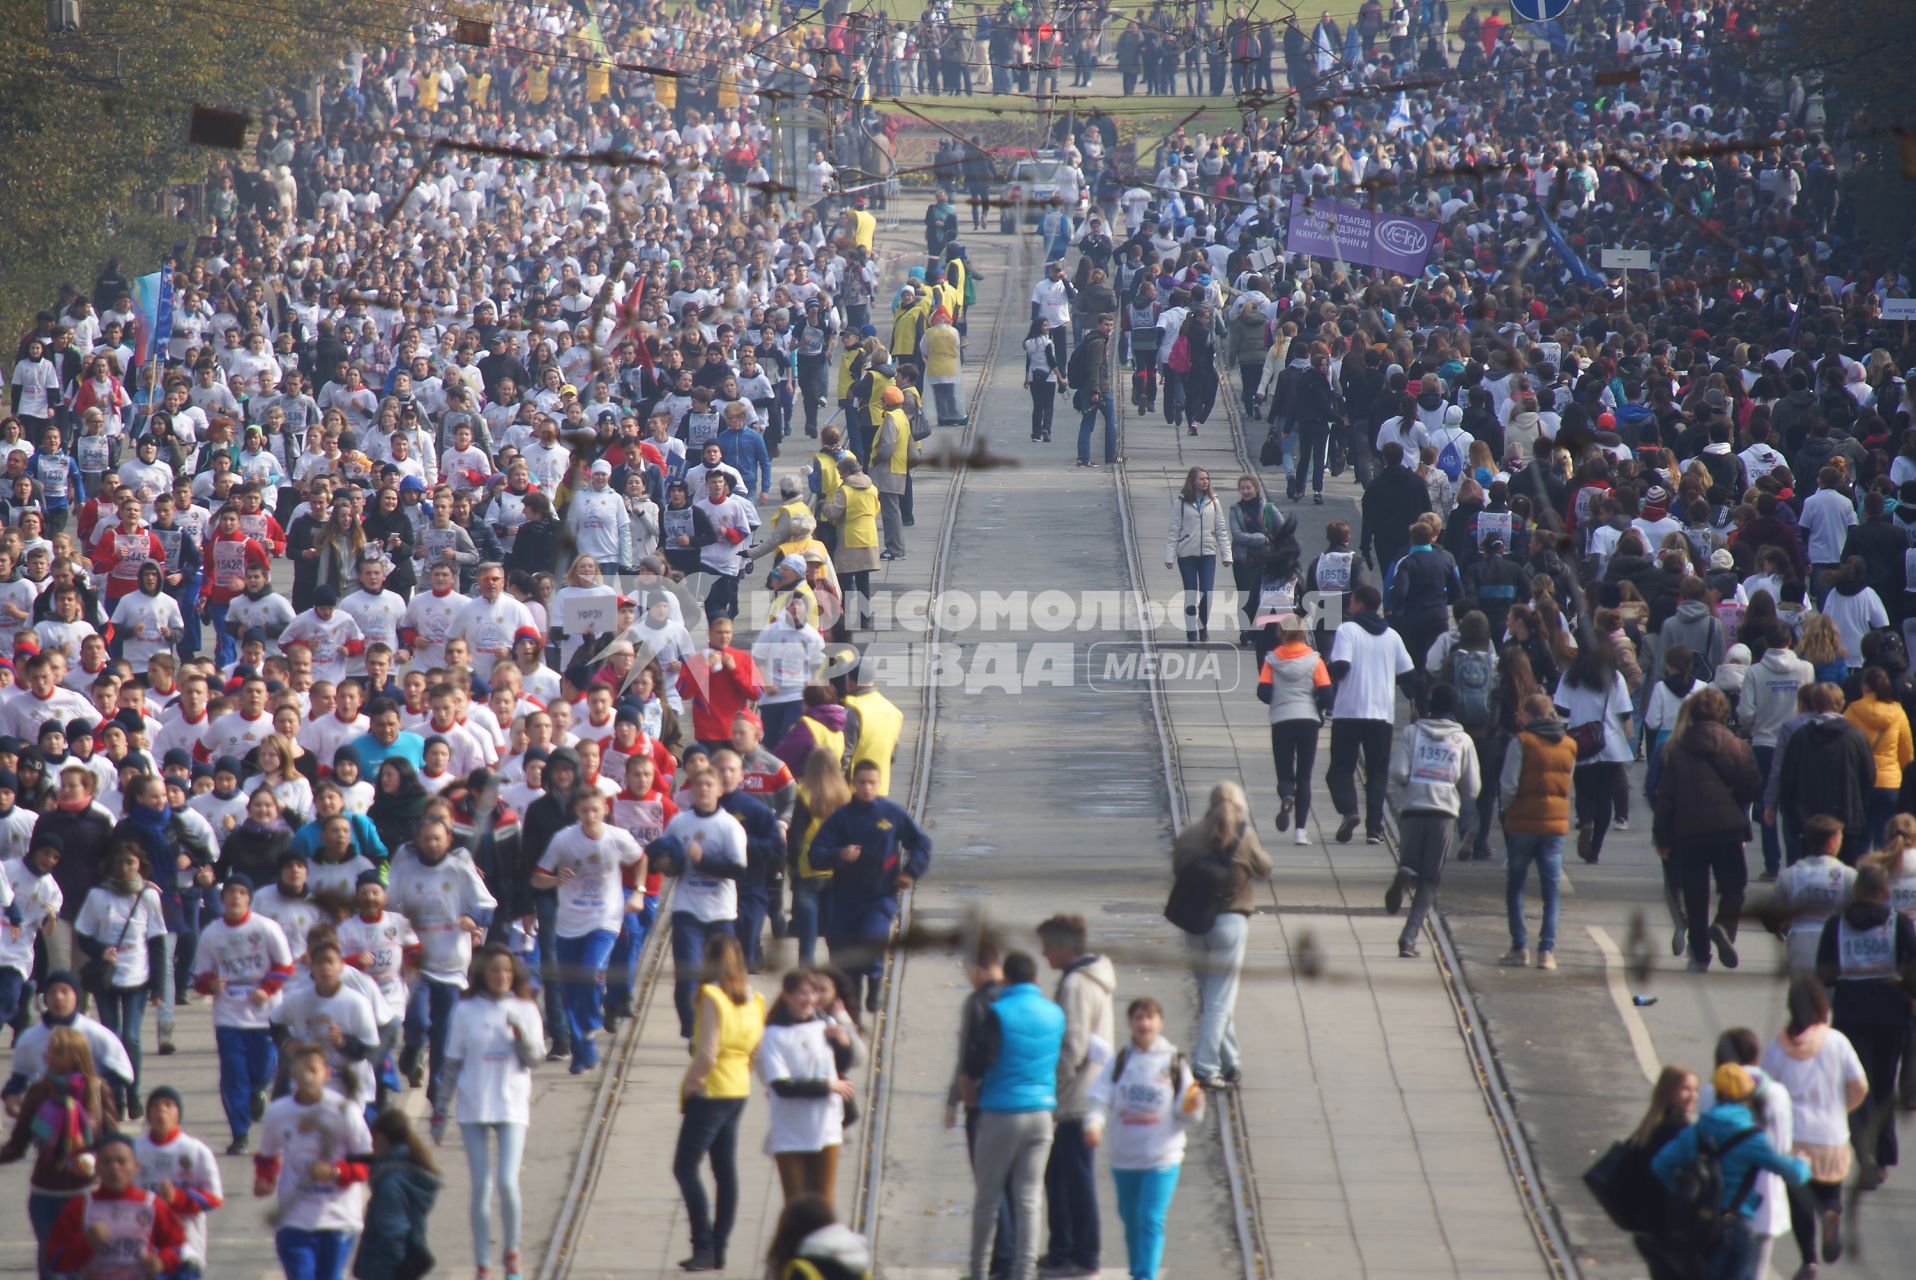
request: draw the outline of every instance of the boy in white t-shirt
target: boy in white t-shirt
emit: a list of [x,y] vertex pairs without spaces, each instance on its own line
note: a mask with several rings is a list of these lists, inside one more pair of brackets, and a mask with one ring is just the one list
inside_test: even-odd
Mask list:
[[207,1258],[207,1214],[223,1206],[223,1185],[217,1162],[207,1144],[182,1130],[183,1106],[178,1091],[167,1085],[150,1090],[146,1110],[147,1129],[134,1140],[139,1187],[168,1204],[181,1225],[186,1239],[181,1248],[182,1267],[171,1273],[173,1280],[194,1280],[205,1273]]

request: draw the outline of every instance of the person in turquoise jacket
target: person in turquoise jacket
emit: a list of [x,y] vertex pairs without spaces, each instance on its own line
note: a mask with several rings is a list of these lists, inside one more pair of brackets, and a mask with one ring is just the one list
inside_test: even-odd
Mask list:
[[1766,1170],[1777,1173],[1790,1187],[1806,1185],[1810,1174],[1808,1161],[1776,1151],[1747,1104],[1756,1091],[1755,1080],[1747,1069],[1732,1062],[1718,1067],[1712,1081],[1719,1102],[1671,1140],[1652,1158],[1651,1170],[1666,1187],[1672,1186],[1679,1172],[1696,1159],[1700,1140],[1707,1140],[1718,1153],[1724,1192],[1720,1208],[1732,1211],[1724,1232],[1708,1261],[1708,1280],[1755,1280],[1759,1241],[1750,1222],[1761,1199],[1756,1193],[1757,1173]]
[[1012,1280],[1032,1280],[1036,1271],[1044,1171],[1053,1139],[1057,1068],[1066,1022],[1063,1010],[1036,986],[1037,963],[1027,954],[1014,952],[1004,957],[1004,986],[964,1046],[960,1092],[979,1107],[974,1164],[975,1182],[970,1277],[985,1278],[997,1227],[1000,1198],[1009,1195],[1013,1214]]

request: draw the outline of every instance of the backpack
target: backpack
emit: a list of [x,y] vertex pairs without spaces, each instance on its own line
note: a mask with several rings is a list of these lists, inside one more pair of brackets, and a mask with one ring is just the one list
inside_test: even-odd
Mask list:
[[1734,1196],[1725,1201],[1722,1158],[1732,1149],[1762,1131],[1754,1126],[1733,1135],[1719,1147],[1698,1133],[1696,1156],[1679,1169],[1671,1182],[1665,1204],[1666,1224],[1671,1233],[1689,1241],[1706,1256],[1714,1250],[1728,1223],[1737,1215],[1736,1207],[1747,1195],[1761,1167],[1752,1163],[1738,1183]]
[[1074,350],[1067,363],[1066,376],[1067,386],[1073,390],[1084,390],[1089,380],[1089,364],[1088,341],[1079,344]]
[[1164,913],[1166,919],[1184,932],[1195,935],[1208,934],[1224,906],[1237,890],[1239,877],[1234,858],[1212,852],[1192,859],[1177,873]]
[[1706,631],[1705,644],[1692,652],[1692,661],[1691,672],[1693,679],[1706,683],[1712,682],[1716,673],[1716,664],[1709,660],[1707,651],[1710,645],[1710,640],[1716,633],[1721,624],[1719,619],[1712,615],[1710,619],[1710,629]]
[[1451,682],[1457,694],[1456,718],[1465,728],[1481,728],[1488,725],[1491,719],[1491,697],[1494,686],[1493,659],[1490,650],[1453,649],[1450,655]]
[[1166,360],[1166,366],[1170,371],[1181,374],[1188,373],[1193,365],[1188,339],[1184,334],[1180,333],[1173,345]]
[[1443,445],[1436,460],[1436,464],[1454,485],[1458,482],[1466,462],[1465,455],[1458,442],[1469,437],[1453,431]]

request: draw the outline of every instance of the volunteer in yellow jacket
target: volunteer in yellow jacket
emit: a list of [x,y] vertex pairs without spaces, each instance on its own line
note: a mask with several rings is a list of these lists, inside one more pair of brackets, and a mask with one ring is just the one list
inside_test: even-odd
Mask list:
[[962,426],[969,422],[960,402],[959,393],[962,379],[961,362],[961,341],[949,310],[941,306],[933,312],[922,342],[925,366],[925,379],[932,392],[940,426]]
[[1536,864],[1543,902],[1543,917],[1538,939],[1537,965],[1546,971],[1557,968],[1554,956],[1559,923],[1560,883],[1564,842],[1570,830],[1571,791],[1577,753],[1576,744],[1567,735],[1548,694],[1536,693],[1526,698],[1518,709],[1520,729],[1505,749],[1498,790],[1507,850],[1506,899],[1511,947],[1501,963],[1513,967],[1526,967],[1530,960],[1523,899],[1530,866]]
[[847,456],[838,464],[839,486],[820,514],[839,529],[833,560],[842,588],[847,628],[857,630],[863,622],[871,590],[871,574],[880,560],[879,518],[882,504],[878,487],[857,460]]
[[[752,1061],[766,1025],[764,999],[749,986],[742,949],[731,933],[714,933],[707,942],[695,1013],[694,1055],[681,1084],[682,1121],[672,1167],[686,1205],[693,1255],[679,1264],[685,1271],[723,1270],[727,1243],[737,1212],[739,1193],[736,1166],[737,1144],[743,1111],[751,1089]],[[709,1203],[698,1169],[709,1154],[716,1188],[716,1203]]]
[[871,477],[879,495],[883,521],[883,548],[880,559],[897,560],[905,558],[903,505],[909,476],[912,438],[909,420],[903,408],[906,400],[904,389],[891,385],[883,392],[882,409],[871,454]]
[[860,664],[853,691],[843,697],[844,704],[858,714],[859,732],[853,749],[852,765],[869,760],[879,768],[878,795],[888,797],[892,766],[904,723],[904,712],[875,686],[867,668]]
[[894,324],[890,348],[895,363],[901,366],[923,368],[923,358],[919,351],[920,343],[931,316],[931,300],[916,286],[909,284],[902,287],[899,307],[894,316]]

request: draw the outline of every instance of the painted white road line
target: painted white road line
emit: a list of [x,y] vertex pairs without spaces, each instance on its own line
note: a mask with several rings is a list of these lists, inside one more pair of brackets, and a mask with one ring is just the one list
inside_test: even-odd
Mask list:
[[1585,925],[1586,929],[1602,954],[1608,991],[1627,1032],[1634,1055],[1647,1082],[1654,1083],[1660,1073],[1662,1064],[1646,1022],[1633,1002],[1626,983],[1626,968],[1622,952],[1606,928],[1596,925]]

